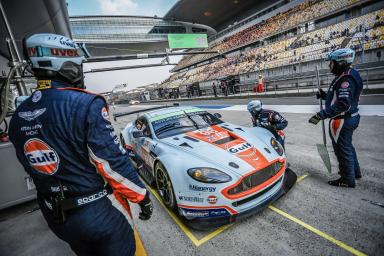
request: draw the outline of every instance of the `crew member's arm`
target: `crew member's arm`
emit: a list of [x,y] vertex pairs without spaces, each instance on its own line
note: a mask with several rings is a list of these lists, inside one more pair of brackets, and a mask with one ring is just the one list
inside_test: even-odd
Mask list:
[[270,122],[274,127],[277,130],[282,130],[286,128],[288,124],[288,122],[282,115],[277,112],[273,112],[272,115]]
[[95,166],[98,172],[111,186],[115,192],[120,193],[130,201],[134,203],[139,203],[145,198],[147,191],[139,178],[135,169],[131,164],[125,151],[120,144],[113,127],[109,120],[106,102],[101,98],[96,98],[90,106],[87,121],[87,144],[89,152],[89,159]]
[[348,78],[350,77],[345,77],[341,83],[335,88],[332,102],[330,107],[319,112],[319,115],[321,119],[330,118],[332,118],[344,112],[346,112],[350,109],[354,91],[355,84],[353,80],[354,79]]
[[251,114],[251,118],[253,126],[253,127],[257,126],[256,116],[255,118],[255,116]]

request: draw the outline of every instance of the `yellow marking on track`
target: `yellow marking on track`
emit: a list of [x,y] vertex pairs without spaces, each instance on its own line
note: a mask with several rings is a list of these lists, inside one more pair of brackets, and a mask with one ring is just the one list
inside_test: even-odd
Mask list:
[[360,256],[362,256],[367,255],[351,247],[331,236],[319,230],[300,220],[277,208],[269,204],[268,208],[275,212],[292,221],[298,224],[312,232],[320,236],[334,244],[335,244],[340,247],[355,255]]
[[177,215],[166,207],[162,201],[162,200],[159,194],[153,189],[149,186],[146,188],[150,190],[150,191],[156,198],[162,206],[176,223],[180,228],[193,243],[197,247],[208,241],[216,236],[232,225],[233,224],[229,224],[221,227],[215,230],[209,234],[200,239],[200,240],[196,238],[190,229],[179,219]]
[[233,225],[233,222],[232,224],[228,224],[224,226],[222,226],[211,233],[207,235],[199,240],[198,241],[198,245],[196,246],[199,246],[204,243],[210,240],[225,230]]
[[297,183],[302,181],[304,179],[310,175],[307,173],[303,174],[302,176],[298,177],[296,183],[297,181]]
[[[222,232],[235,224],[236,223],[229,224],[221,227],[200,239],[200,240],[196,238],[188,227],[178,218],[176,214],[169,210],[163,203],[161,198],[157,192],[153,189],[148,186],[147,187],[151,192],[157,199],[162,206],[181,229],[193,243],[197,247],[205,243],[218,235]],[[342,248],[355,255],[360,256],[365,256],[367,255],[351,247],[331,236],[315,228],[293,216],[269,204],[268,208],[273,211],[290,220],[298,224],[312,232],[320,236],[334,244]],[[310,175],[306,173],[297,178],[297,183],[302,181]]]
[[147,256],[147,253],[143,244],[140,237],[138,232],[136,228],[134,230],[134,234],[136,246],[136,250],[135,255],[138,256]]

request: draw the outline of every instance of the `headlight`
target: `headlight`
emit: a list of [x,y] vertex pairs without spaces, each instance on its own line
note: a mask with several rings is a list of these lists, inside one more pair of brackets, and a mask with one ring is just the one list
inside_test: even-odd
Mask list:
[[283,155],[284,151],[283,147],[281,145],[275,138],[271,138],[271,145],[277,153],[281,156]]
[[232,179],[230,176],[223,172],[212,168],[200,167],[202,168],[192,168],[187,171],[189,175],[190,176],[194,179],[200,182],[207,183],[223,183],[231,181]]

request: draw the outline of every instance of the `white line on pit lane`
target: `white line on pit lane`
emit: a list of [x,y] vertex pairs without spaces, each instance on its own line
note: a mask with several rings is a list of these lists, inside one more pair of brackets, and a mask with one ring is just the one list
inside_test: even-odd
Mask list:
[[[284,113],[314,113],[319,111],[319,105],[263,105],[263,108],[273,110]],[[365,116],[384,116],[384,105],[360,105],[359,107],[359,111],[360,115]],[[219,109],[217,110],[224,111],[247,111],[247,106],[245,105],[233,105],[233,106],[225,108]]]

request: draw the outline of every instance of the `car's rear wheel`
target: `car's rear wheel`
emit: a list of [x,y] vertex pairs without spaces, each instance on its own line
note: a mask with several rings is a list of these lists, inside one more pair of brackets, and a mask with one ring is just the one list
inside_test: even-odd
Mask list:
[[177,205],[173,187],[172,183],[166,170],[164,166],[159,162],[160,163],[157,163],[155,168],[156,182],[158,192],[161,197],[163,202],[168,208],[172,209],[176,209],[176,205]]

